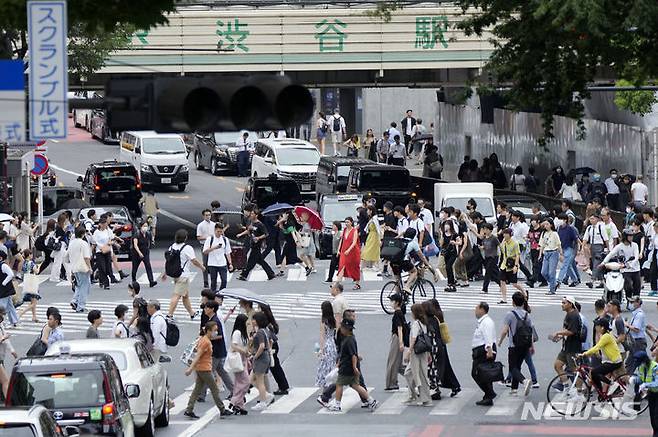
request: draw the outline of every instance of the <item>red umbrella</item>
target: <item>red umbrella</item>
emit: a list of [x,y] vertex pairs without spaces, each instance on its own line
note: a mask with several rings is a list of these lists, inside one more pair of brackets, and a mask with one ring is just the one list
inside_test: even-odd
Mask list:
[[296,206],[294,209],[295,214],[299,217],[304,213],[308,214],[309,218],[308,217],[308,222],[311,228],[315,230],[320,230],[324,228],[324,224],[318,212],[312,209],[305,206]]

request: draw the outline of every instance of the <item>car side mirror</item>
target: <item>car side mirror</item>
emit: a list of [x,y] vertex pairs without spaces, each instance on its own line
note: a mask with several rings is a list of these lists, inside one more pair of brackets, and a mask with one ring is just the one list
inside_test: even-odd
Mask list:
[[141,146],[135,146],[135,149],[134,150],[136,154],[141,154]]
[[125,391],[128,398],[136,398],[140,396],[140,388],[138,385],[134,384],[126,384],[125,387]]
[[64,436],[69,437],[76,437],[80,435],[80,431],[78,427],[69,425],[64,428],[63,431]]
[[83,178],[82,176],[78,176],[77,178],[77,182],[83,182]]

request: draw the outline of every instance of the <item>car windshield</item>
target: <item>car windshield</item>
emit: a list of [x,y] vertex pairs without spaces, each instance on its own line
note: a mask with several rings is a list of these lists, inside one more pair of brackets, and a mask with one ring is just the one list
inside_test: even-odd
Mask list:
[[323,204],[321,214],[323,220],[326,225],[330,225],[334,221],[343,221],[347,217],[356,217],[357,208],[361,205],[360,202],[348,201],[343,201],[341,202],[332,202]]
[[[518,211],[522,213],[527,216],[533,215],[532,208],[535,204],[525,203],[511,203],[513,204],[508,204],[508,208]],[[538,204],[539,209],[542,214],[548,213],[547,212],[544,207]],[[479,202],[478,207],[479,209]]]
[[10,406],[30,406],[36,404],[42,404],[46,409],[83,408],[102,406],[106,401],[105,385],[103,383],[103,376],[100,370],[77,370],[65,372],[43,373],[17,373],[9,401]]
[[284,148],[279,148],[276,150],[277,164],[282,166],[303,165],[318,165],[320,158],[320,154],[315,148],[289,147]]
[[162,137],[164,138],[155,137],[153,138],[146,138],[142,140],[143,147],[141,152],[149,154],[180,154],[187,153],[187,150],[182,139],[179,137]]
[[377,189],[389,189],[392,191],[404,191],[409,190],[410,182],[408,173],[403,171],[379,170],[365,170],[360,172],[360,176],[361,180],[359,186],[360,190]]
[[35,437],[36,435],[32,426],[28,424],[18,424],[4,423],[0,425],[0,437]]
[[104,183],[119,184],[127,182],[127,183],[134,184],[136,177],[136,170],[133,168],[105,168],[98,171],[97,175],[100,183]]
[[466,207],[468,200],[472,198],[476,201],[477,205],[477,211],[485,217],[491,217],[495,216],[492,206],[491,200],[487,198],[471,197],[467,197],[461,198],[457,197],[455,198],[451,198],[445,199],[443,206],[451,206],[462,211],[467,211]]
[[[235,146],[237,141],[242,137],[243,132],[215,132],[214,135],[215,142],[218,146],[221,144],[231,146]],[[249,141],[255,143],[258,139],[257,134],[253,132],[249,132]]]
[[264,185],[258,186],[255,190],[255,202],[260,209],[263,209],[275,203],[287,203],[291,205],[296,205],[302,202],[302,199],[296,183],[285,184],[269,185]]
[[[91,353],[104,353],[110,355],[115,362],[120,371],[124,371],[128,369],[127,359],[126,355],[122,352],[118,351],[96,350],[75,351],[72,347],[71,354],[82,353],[86,354]],[[59,355],[59,349],[55,349],[54,351],[48,351],[48,355]],[[57,343],[54,344],[57,345]]]
[[[113,217],[112,218],[113,222],[117,220],[124,221],[129,221],[128,217],[127,212],[124,208],[100,208],[96,207],[98,208],[93,208],[96,212],[97,219],[103,214],[107,212],[111,212]],[[91,208],[89,209],[84,209],[80,211],[80,219],[83,220],[87,217],[87,213]]]

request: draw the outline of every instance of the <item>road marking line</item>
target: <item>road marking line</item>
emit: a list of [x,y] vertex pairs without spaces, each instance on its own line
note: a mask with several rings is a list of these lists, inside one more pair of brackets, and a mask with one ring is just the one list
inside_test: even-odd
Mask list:
[[259,270],[253,270],[248,278],[248,281],[253,282],[263,282],[268,280],[267,273],[263,270],[257,269]]
[[[358,393],[350,387],[344,387],[343,396],[341,402],[341,412],[332,412],[325,408],[320,409],[316,414],[344,414],[348,411],[356,406],[361,404],[361,400]],[[375,389],[372,387],[367,388],[369,395]]]
[[194,383],[184,389],[183,393],[182,393],[174,399],[172,400],[175,405],[169,411],[171,416],[176,415],[182,412],[186,407],[189,397],[194,386]]
[[272,404],[262,411],[263,414],[287,414],[291,412],[307,399],[315,394],[319,388],[313,387],[311,388],[294,388],[290,389],[288,395],[280,397]]
[[475,390],[470,388],[462,388],[460,393],[455,397],[452,398],[448,397],[442,397],[442,398],[429,414],[432,415],[457,415],[462,409],[471,399],[475,392]]
[[376,276],[378,275],[379,271],[368,270],[364,270],[362,271],[363,281],[381,281],[384,279],[380,276]]
[[[180,432],[179,437],[191,437],[205,428],[209,424],[219,415],[219,411],[215,405],[214,405],[206,411],[200,418],[189,427],[181,433]],[[247,403],[256,398],[257,396],[257,391],[254,387],[246,396]],[[224,401],[225,407],[228,407],[228,401]]]
[[374,414],[381,415],[392,415],[401,414],[407,405],[402,402],[408,398],[409,394],[407,388],[398,392],[394,393],[375,410]]
[[288,274],[286,279],[289,281],[306,281],[307,279],[306,272],[304,269],[298,268],[292,268],[288,270]]
[[496,398],[494,405],[488,409],[485,415],[490,416],[512,416],[527,398],[522,394],[512,395],[508,390],[500,396]]

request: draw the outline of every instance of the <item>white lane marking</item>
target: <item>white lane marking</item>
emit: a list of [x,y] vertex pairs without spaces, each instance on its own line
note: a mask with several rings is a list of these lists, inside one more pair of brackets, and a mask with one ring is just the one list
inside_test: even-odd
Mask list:
[[470,388],[462,388],[462,391],[455,397],[451,398],[446,393],[432,410],[429,415],[454,415],[458,414],[474,395],[475,390]]
[[[343,392],[341,403],[341,412],[332,412],[327,409],[323,408],[319,410],[317,414],[344,414],[348,411],[357,406],[361,406],[361,400],[359,394],[354,390],[350,387],[345,386]],[[374,387],[368,387],[368,393],[370,394],[374,391]]]
[[248,281],[253,282],[263,282],[269,280],[265,271],[260,269],[254,269],[250,274],[249,278],[248,276]]
[[401,414],[408,405],[403,403],[409,396],[408,389],[405,388],[398,392],[392,394],[388,399],[378,406],[374,413],[378,415],[394,415]]
[[380,271],[369,270],[367,269],[362,271],[363,281],[381,281],[384,279],[380,276],[376,276],[379,272]]
[[170,416],[176,415],[182,412],[186,407],[189,397],[194,386],[194,383],[184,389],[184,392],[172,400],[175,405],[170,410]]
[[299,268],[290,268],[288,271],[287,280],[290,281],[306,281],[307,279],[306,273],[305,269]]
[[494,404],[486,413],[487,416],[512,416],[527,398],[522,394],[522,388],[516,395],[512,395],[509,391],[504,392],[503,394],[495,399]]
[[[215,405],[213,405],[200,418],[189,427],[179,434],[179,437],[191,437],[202,430],[215,419],[219,415],[219,411]],[[256,398],[257,396],[257,391],[255,388],[251,390],[251,393],[246,394],[246,399],[247,403]],[[228,407],[228,401],[224,401],[225,406]]]
[[291,388],[288,395],[277,398],[277,400],[266,409],[261,412],[264,414],[287,414],[291,412],[307,399],[315,394],[319,388],[316,387],[304,387],[300,388]]
[[77,177],[78,176],[83,176],[83,174],[77,173],[70,170],[65,169],[58,166],[50,162],[49,165],[51,167],[59,172],[63,172]]

